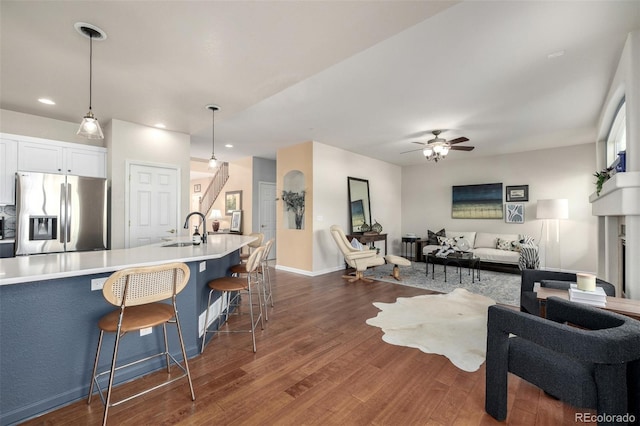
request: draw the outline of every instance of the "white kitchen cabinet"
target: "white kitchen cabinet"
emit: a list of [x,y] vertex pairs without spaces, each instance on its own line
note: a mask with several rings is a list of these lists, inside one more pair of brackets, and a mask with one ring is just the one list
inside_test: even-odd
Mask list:
[[15,204],[15,174],[17,170],[17,141],[6,139],[0,139],[0,205],[11,205]]
[[18,165],[18,170],[22,171],[63,174],[64,159],[63,148],[53,143],[40,143],[26,142],[22,141],[19,146]]
[[20,140],[18,147],[18,170],[22,171],[63,174],[82,176],[106,178],[106,149],[101,147],[88,146],[63,142],[43,140],[39,141],[28,141]]
[[85,148],[65,148],[64,158],[65,162],[65,173],[80,176],[84,176],[106,178],[106,149],[102,148],[94,149],[90,150]]

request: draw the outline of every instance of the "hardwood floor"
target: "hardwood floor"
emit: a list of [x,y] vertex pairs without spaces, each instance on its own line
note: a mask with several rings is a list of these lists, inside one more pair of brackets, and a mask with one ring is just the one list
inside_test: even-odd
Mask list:
[[[217,335],[206,347],[204,354],[189,360],[197,401],[191,402],[186,381],[180,381],[160,390],[110,409],[109,424],[118,425],[212,425],[484,425],[499,424],[522,425],[573,425],[575,412],[583,412],[548,397],[536,387],[511,375],[509,379],[509,415],[506,423],[497,422],[484,411],[484,367],[471,374],[458,369],[443,356],[423,353],[416,349],[390,345],[382,341],[380,329],[365,324],[365,320],[378,314],[372,302],[393,302],[397,298],[429,293],[425,290],[382,282],[367,283],[348,283],[341,278],[342,271],[312,278],[279,271],[272,273],[275,302],[264,331],[260,331],[257,337],[258,353],[252,353],[250,335],[244,333]],[[28,421],[27,425],[101,424],[103,407],[98,396],[90,406],[83,400]],[[156,373],[119,387],[118,392],[130,393],[166,373]],[[229,321],[243,321],[236,316]]]

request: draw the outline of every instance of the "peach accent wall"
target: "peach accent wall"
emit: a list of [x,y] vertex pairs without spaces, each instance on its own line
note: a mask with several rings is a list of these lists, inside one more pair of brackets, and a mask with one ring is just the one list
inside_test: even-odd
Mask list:
[[[277,173],[276,190],[279,199],[276,206],[277,263],[279,267],[302,273],[312,271],[313,263],[313,142],[306,142],[301,144],[279,150],[277,154]],[[297,170],[305,174],[305,210],[304,229],[299,230],[293,229],[287,229],[283,226],[284,220],[284,209],[281,197],[283,189],[283,180],[285,175],[292,170]]]

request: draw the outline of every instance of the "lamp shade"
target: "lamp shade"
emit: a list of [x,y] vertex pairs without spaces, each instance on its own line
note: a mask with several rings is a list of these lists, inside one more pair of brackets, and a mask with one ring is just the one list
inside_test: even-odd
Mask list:
[[542,199],[537,201],[536,219],[568,219],[569,215],[568,204],[568,199]]
[[89,139],[103,139],[104,136],[98,121],[93,115],[90,110],[83,119],[77,132],[77,135],[85,137]]
[[212,219],[220,219],[222,216],[221,211],[217,209],[212,209],[209,218]]

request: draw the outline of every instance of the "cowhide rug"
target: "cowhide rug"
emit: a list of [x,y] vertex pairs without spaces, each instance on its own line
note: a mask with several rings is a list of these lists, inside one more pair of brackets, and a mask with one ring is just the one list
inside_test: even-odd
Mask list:
[[383,341],[395,345],[416,348],[424,352],[444,355],[456,366],[465,371],[472,372],[477,370],[485,360],[486,351],[487,319],[487,308],[495,303],[492,299],[472,293],[462,288],[458,288],[447,294],[425,295],[408,298],[397,298],[395,303],[373,302],[374,306],[381,310],[376,317],[366,320],[367,324],[381,328],[384,334]]

